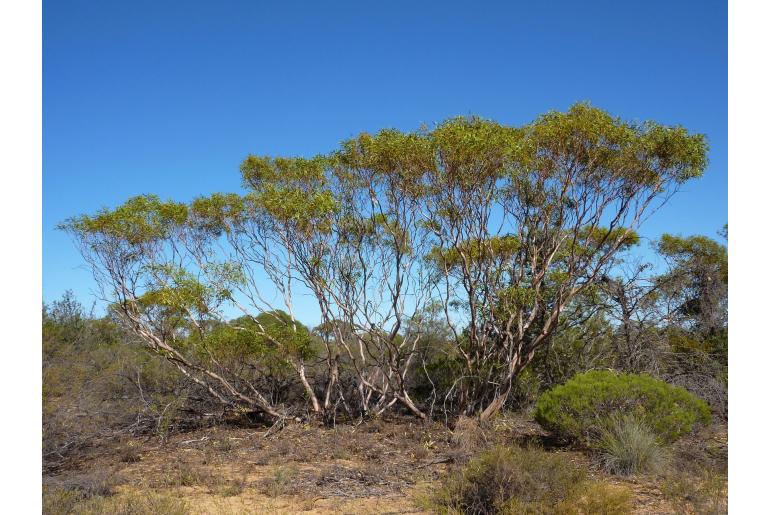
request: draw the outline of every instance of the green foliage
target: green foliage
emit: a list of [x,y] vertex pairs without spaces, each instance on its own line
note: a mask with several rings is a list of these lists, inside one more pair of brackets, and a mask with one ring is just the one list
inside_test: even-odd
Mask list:
[[533,368],[529,367],[521,371],[513,380],[512,390],[508,400],[508,406],[518,409],[529,408],[536,400],[541,392],[542,384],[541,379]]
[[184,204],[170,201],[164,202],[154,195],[143,195],[131,198],[122,205],[112,210],[104,209],[92,216],[84,215],[73,218],[62,224],[60,228],[85,236],[89,235],[123,241],[131,245],[139,245],[168,237],[172,229],[185,223],[188,216],[188,207]]
[[259,203],[269,215],[280,223],[291,224],[299,231],[305,235],[317,231],[324,233],[331,231],[331,221],[330,216],[338,210],[338,204],[330,191],[306,191],[300,188],[280,187],[269,185],[260,192],[257,198]]
[[467,265],[472,266],[476,263],[484,261],[501,261],[510,260],[511,256],[520,249],[520,243],[517,237],[513,235],[491,237],[485,240],[477,239],[465,241],[447,249],[433,248],[428,257],[441,270],[458,268]]
[[606,370],[597,370],[575,376],[564,384],[556,387],[543,394],[537,401],[534,413],[535,419],[544,427],[568,438],[592,445],[601,432],[602,424],[615,413],[632,413],[647,424],[654,433],[664,441],[670,442],[691,431],[696,424],[707,424],[710,420],[710,412],[707,404],[682,388],[676,387],[647,375],[619,374]]
[[526,286],[509,286],[511,287],[502,288],[497,291],[495,297],[496,302],[492,311],[496,320],[505,321],[514,313],[521,309],[530,308],[534,306],[538,297],[537,292],[533,288]]
[[265,156],[259,156],[249,155],[241,165],[241,171],[244,182],[247,186],[258,190],[265,184],[276,182],[299,185],[304,184],[323,184],[325,180],[325,171],[331,162],[328,157],[320,156],[309,158],[287,158],[283,157],[273,158]]
[[638,234],[634,231],[630,231],[626,228],[620,227],[610,229],[603,227],[587,227],[580,230],[578,237],[582,245],[593,248],[600,248],[607,245],[612,245],[619,241],[622,248],[628,248],[639,244],[640,238]]
[[270,312],[264,312],[255,317],[240,317],[227,324],[219,324],[209,333],[201,344],[218,355],[252,361],[256,360],[262,364],[280,368],[285,365],[285,357],[309,358],[315,354],[318,343],[308,328],[281,310]]
[[640,184],[653,185],[662,180],[670,179],[679,182],[702,175],[707,163],[706,157],[708,146],[704,136],[699,134],[691,135],[684,128],[665,126],[652,122],[640,124],[627,123],[585,103],[574,104],[567,112],[550,112],[542,116],[527,128],[526,163],[547,173],[558,170],[555,162],[568,156],[576,159],[575,165],[584,168],[587,174],[600,174]]
[[665,449],[661,446],[656,436],[646,425],[631,414],[616,415],[610,417],[607,427],[603,428],[598,444],[600,461],[605,470],[613,474],[626,475],[644,473],[654,473],[660,471],[666,462],[667,456]]
[[657,245],[657,250],[660,254],[673,260],[676,266],[691,270],[695,267],[707,268],[716,274],[714,280],[720,280],[727,285],[728,279],[728,259],[727,248],[723,245],[708,237],[699,235],[685,237],[663,234]]
[[265,346],[279,344],[282,351],[305,358],[311,357],[315,351],[314,346],[317,342],[308,328],[299,322],[292,319],[290,315],[281,310],[259,314],[255,321],[264,335],[263,339]]
[[142,268],[148,275],[148,289],[137,300],[137,306],[142,308],[159,307],[165,308],[168,315],[177,314],[183,318],[189,314],[205,315],[216,309],[224,302],[231,299],[233,289],[244,283],[244,276],[239,266],[231,262],[205,264],[202,268],[207,280],[202,283],[200,270],[197,274],[179,266],[167,264],[148,264]]
[[138,300],[141,305],[148,306],[154,305],[163,306],[181,312],[188,310],[200,313],[206,313],[212,304],[212,298],[215,294],[189,272],[182,268],[165,265],[151,265],[147,267],[150,274],[155,277],[159,286],[144,293]]
[[255,208],[262,211],[278,224],[290,230],[295,230],[303,235],[308,236],[316,232],[326,233],[331,230],[331,215],[337,212],[339,205],[338,201],[329,189],[325,172],[332,162],[331,158],[320,156],[311,159],[299,158],[277,158],[250,156],[241,164],[241,171],[245,184],[254,191],[250,197]]
[[250,205],[247,198],[231,193],[215,193],[207,197],[199,197],[193,200],[190,206],[190,222],[193,227],[204,232],[217,236],[223,232],[230,232],[232,226],[243,222],[249,214]]
[[658,279],[661,289],[676,301],[678,315],[696,331],[705,336],[726,327],[727,321],[728,254],[725,246],[708,237],[699,235],[687,237],[683,237],[664,234],[657,243],[657,251],[671,263],[670,271]]
[[585,472],[570,462],[565,455],[550,453],[535,448],[493,447],[469,462],[463,468],[451,472],[442,485],[426,503],[428,508],[439,513],[490,514],[621,514],[630,512],[630,497],[627,491],[609,489],[603,484],[586,481]]
[[419,197],[425,192],[421,182],[425,172],[435,167],[433,144],[428,135],[419,133],[402,133],[393,129],[385,129],[374,135],[363,133],[356,137],[342,142],[340,150],[333,154],[337,164],[335,174],[341,181],[355,187],[368,187],[367,179],[387,183],[390,189],[396,189],[413,197]]
[[438,157],[437,169],[433,173],[433,187],[447,188],[451,190],[468,191],[476,189],[481,185],[492,184],[510,170],[520,155],[523,145],[522,141],[523,129],[503,126],[495,122],[476,117],[458,117],[445,121],[432,131],[431,136],[437,149]]
[[[605,317],[598,315],[594,315],[578,324],[569,327],[563,326],[555,333],[549,346],[544,352],[536,356],[529,367],[537,377],[543,389],[549,389],[559,384],[563,384],[576,375],[597,368],[607,368],[612,366],[616,356],[616,348],[612,336],[612,327]],[[575,312],[563,314],[567,321],[576,318],[580,315]]]
[[79,337],[83,330],[86,322],[82,306],[76,299],[72,291],[68,289],[61,299],[53,302],[51,306],[43,305],[43,343],[44,347],[58,342],[62,344],[77,344]]
[[685,331],[680,328],[673,327],[668,330],[666,334],[669,344],[674,352],[679,354],[698,353],[706,353],[720,364],[725,367],[727,366],[728,351],[728,338],[727,329],[716,330],[706,335],[694,334],[691,332]]

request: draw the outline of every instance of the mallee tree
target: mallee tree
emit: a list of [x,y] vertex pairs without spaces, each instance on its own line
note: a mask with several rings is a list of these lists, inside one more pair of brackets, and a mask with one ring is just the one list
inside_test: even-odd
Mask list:
[[[517,376],[549,342],[577,300],[591,298],[601,281],[638,240],[637,231],[646,218],[670,198],[682,183],[701,176],[707,163],[705,137],[677,127],[623,121],[587,104],[577,104],[565,112],[549,112],[527,125],[512,127],[474,117],[455,118],[416,133],[386,130],[345,140],[336,151],[312,158],[248,157],[241,167],[246,192],[210,195],[187,204],[139,196],[116,208],[70,219],[62,225],[74,238],[117,317],[153,350],[168,359],[226,409],[256,411],[280,418],[299,409],[265,393],[269,367],[281,366],[302,384],[306,409],[330,421],[340,409],[352,416],[376,415],[398,404],[419,418],[431,418],[435,404],[453,413],[489,419],[504,406]],[[426,313],[440,314],[449,330],[444,360],[451,384],[439,402],[414,397],[415,372],[430,375],[423,346],[430,338],[419,322]],[[323,337],[311,334],[296,318],[296,295],[310,295],[322,319]],[[685,261],[688,242],[669,242],[669,256]],[[698,304],[698,323],[707,324],[716,316]],[[686,287],[708,289],[704,282]],[[234,309],[242,316],[227,320]],[[241,351],[226,353],[229,344]],[[697,312],[683,303],[683,312]]]

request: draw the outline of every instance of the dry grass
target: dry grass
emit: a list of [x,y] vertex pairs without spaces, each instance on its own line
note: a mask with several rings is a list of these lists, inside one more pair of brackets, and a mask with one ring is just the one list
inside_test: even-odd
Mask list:
[[269,497],[278,497],[291,493],[293,484],[298,474],[298,470],[296,466],[292,465],[276,467],[273,471],[272,476],[266,479],[263,486],[263,493]]
[[675,472],[665,477],[661,485],[661,490],[664,496],[675,508],[678,513],[691,513],[701,515],[727,515],[727,478],[723,475],[707,469],[696,475],[680,472]]

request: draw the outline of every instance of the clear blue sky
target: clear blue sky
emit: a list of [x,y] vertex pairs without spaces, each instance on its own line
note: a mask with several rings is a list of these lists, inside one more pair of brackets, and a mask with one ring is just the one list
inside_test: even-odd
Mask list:
[[43,1],[43,299],[50,302],[70,288],[86,306],[92,302],[93,282],[68,237],[54,229],[57,223],[73,215],[115,205],[136,194],[155,193],[166,199],[188,200],[203,193],[240,190],[239,163],[247,154],[310,155],[331,150],[339,141],[361,131],[390,127],[412,129],[456,115],[476,114],[510,124],[522,124],[550,109],[564,109],[583,99],[624,118],[678,124],[707,135],[711,145],[710,166],[703,178],[691,184],[643,227],[643,235],[653,239],[663,232],[712,235],[727,222],[727,1],[691,1],[407,2],[179,1]]

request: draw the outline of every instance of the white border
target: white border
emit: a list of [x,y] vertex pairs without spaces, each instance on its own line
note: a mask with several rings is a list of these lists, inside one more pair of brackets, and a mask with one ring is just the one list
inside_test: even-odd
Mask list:
[[[40,372],[41,244],[42,98],[42,3],[32,0],[6,0],[0,4],[0,58],[5,76],[0,84],[0,158],[2,165],[0,215],[3,222],[3,248],[0,259],[3,280],[0,298],[3,356],[0,384],[4,396],[1,444],[3,448],[2,484],[5,497],[2,503],[16,512],[40,512],[41,393]],[[770,388],[770,340],[768,324],[768,221],[766,206],[770,203],[770,172],[766,150],[770,148],[768,63],[770,4],[761,1],[732,0],[729,5],[729,189],[731,283],[730,294],[731,327],[730,380],[730,503],[731,513],[757,513],[757,508],[766,504],[766,485],[768,409],[767,393]]]
[[42,240],[42,6],[38,0],[4,0],[0,5],[0,59],[3,75],[0,85],[0,199],[0,219],[3,223],[0,262],[2,277],[0,293],[0,343],[2,350],[0,385],[2,396],[2,421],[0,425],[3,465],[0,469],[4,506],[13,513],[39,513],[41,505],[41,364]]
[[770,419],[767,394],[770,389],[770,334],[768,262],[770,254],[767,207],[770,203],[770,167],[767,152],[770,147],[768,62],[770,5],[764,1],[734,0],[729,3],[729,193],[728,198],[729,222],[730,283],[729,300],[730,319],[729,388],[729,507],[731,513],[759,513],[767,509],[767,491],[766,468],[768,463],[767,438]]

